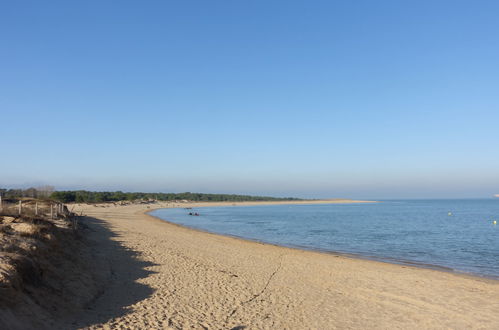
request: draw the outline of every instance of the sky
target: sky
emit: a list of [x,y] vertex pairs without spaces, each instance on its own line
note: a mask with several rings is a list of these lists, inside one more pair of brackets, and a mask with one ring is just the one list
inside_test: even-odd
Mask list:
[[480,198],[499,193],[499,1],[248,1],[98,1],[2,1],[0,7],[0,187],[21,187],[50,184],[59,189],[232,193],[313,198]]

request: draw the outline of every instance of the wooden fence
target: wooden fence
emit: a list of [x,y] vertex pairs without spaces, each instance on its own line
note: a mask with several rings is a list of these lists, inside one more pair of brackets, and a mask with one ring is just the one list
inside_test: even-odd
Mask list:
[[46,200],[21,199],[15,200],[10,199],[6,200],[0,197],[0,215],[15,216],[37,216],[54,219],[61,218],[67,218],[72,215],[66,206],[62,203]]

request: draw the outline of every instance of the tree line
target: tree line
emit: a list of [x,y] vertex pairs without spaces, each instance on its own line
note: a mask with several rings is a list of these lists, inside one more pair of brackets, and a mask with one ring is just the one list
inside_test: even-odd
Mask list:
[[153,193],[131,192],[123,192],[119,191],[111,192],[97,192],[91,191],[80,190],[76,191],[56,191],[51,194],[49,198],[62,202],[67,203],[71,202],[86,203],[115,202],[120,201],[145,200],[174,201],[177,200],[200,201],[229,201],[233,202],[252,201],[282,201],[299,200],[301,199],[289,197],[282,198],[262,196],[239,195],[231,194],[217,194],[195,193],[188,192],[180,193]]
[[33,187],[25,189],[10,189],[0,188],[0,197],[7,199],[14,199],[26,197],[29,198],[38,198],[40,199],[49,198],[55,190],[53,186],[42,186],[40,187]]

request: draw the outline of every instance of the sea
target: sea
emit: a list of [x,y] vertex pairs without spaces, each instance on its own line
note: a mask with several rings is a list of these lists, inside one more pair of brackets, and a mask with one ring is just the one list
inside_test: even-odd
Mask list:
[[[349,255],[393,263],[418,266],[471,274],[490,278],[499,279],[499,199],[463,199],[461,200],[388,200],[375,203],[341,204],[283,205],[203,207],[188,209],[178,208],[160,209],[153,211],[151,215],[170,222],[205,231],[288,247]],[[200,214],[191,217],[190,212]]]

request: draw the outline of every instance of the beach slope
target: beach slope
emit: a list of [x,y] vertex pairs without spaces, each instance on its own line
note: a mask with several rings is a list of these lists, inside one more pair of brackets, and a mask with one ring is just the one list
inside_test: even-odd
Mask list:
[[[102,206],[76,205],[74,211],[88,216],[87,224],[92,231],[109,230],[115,234],[110,238],[125,248],[99,252],[110,266],[112,278],[106,288],[85,311],[71,319],[71,328],[106,328],[110,327],[196,329],[393,329],[449,328],[458,329],[499,329],[499,286],[497,281],[433,270],[279,247],[201,232],[165,222],[144,213],[154,208],[175,206],[164,203],[151,205]],[[123,255],[124,250],[133,252],[133,262]]]

